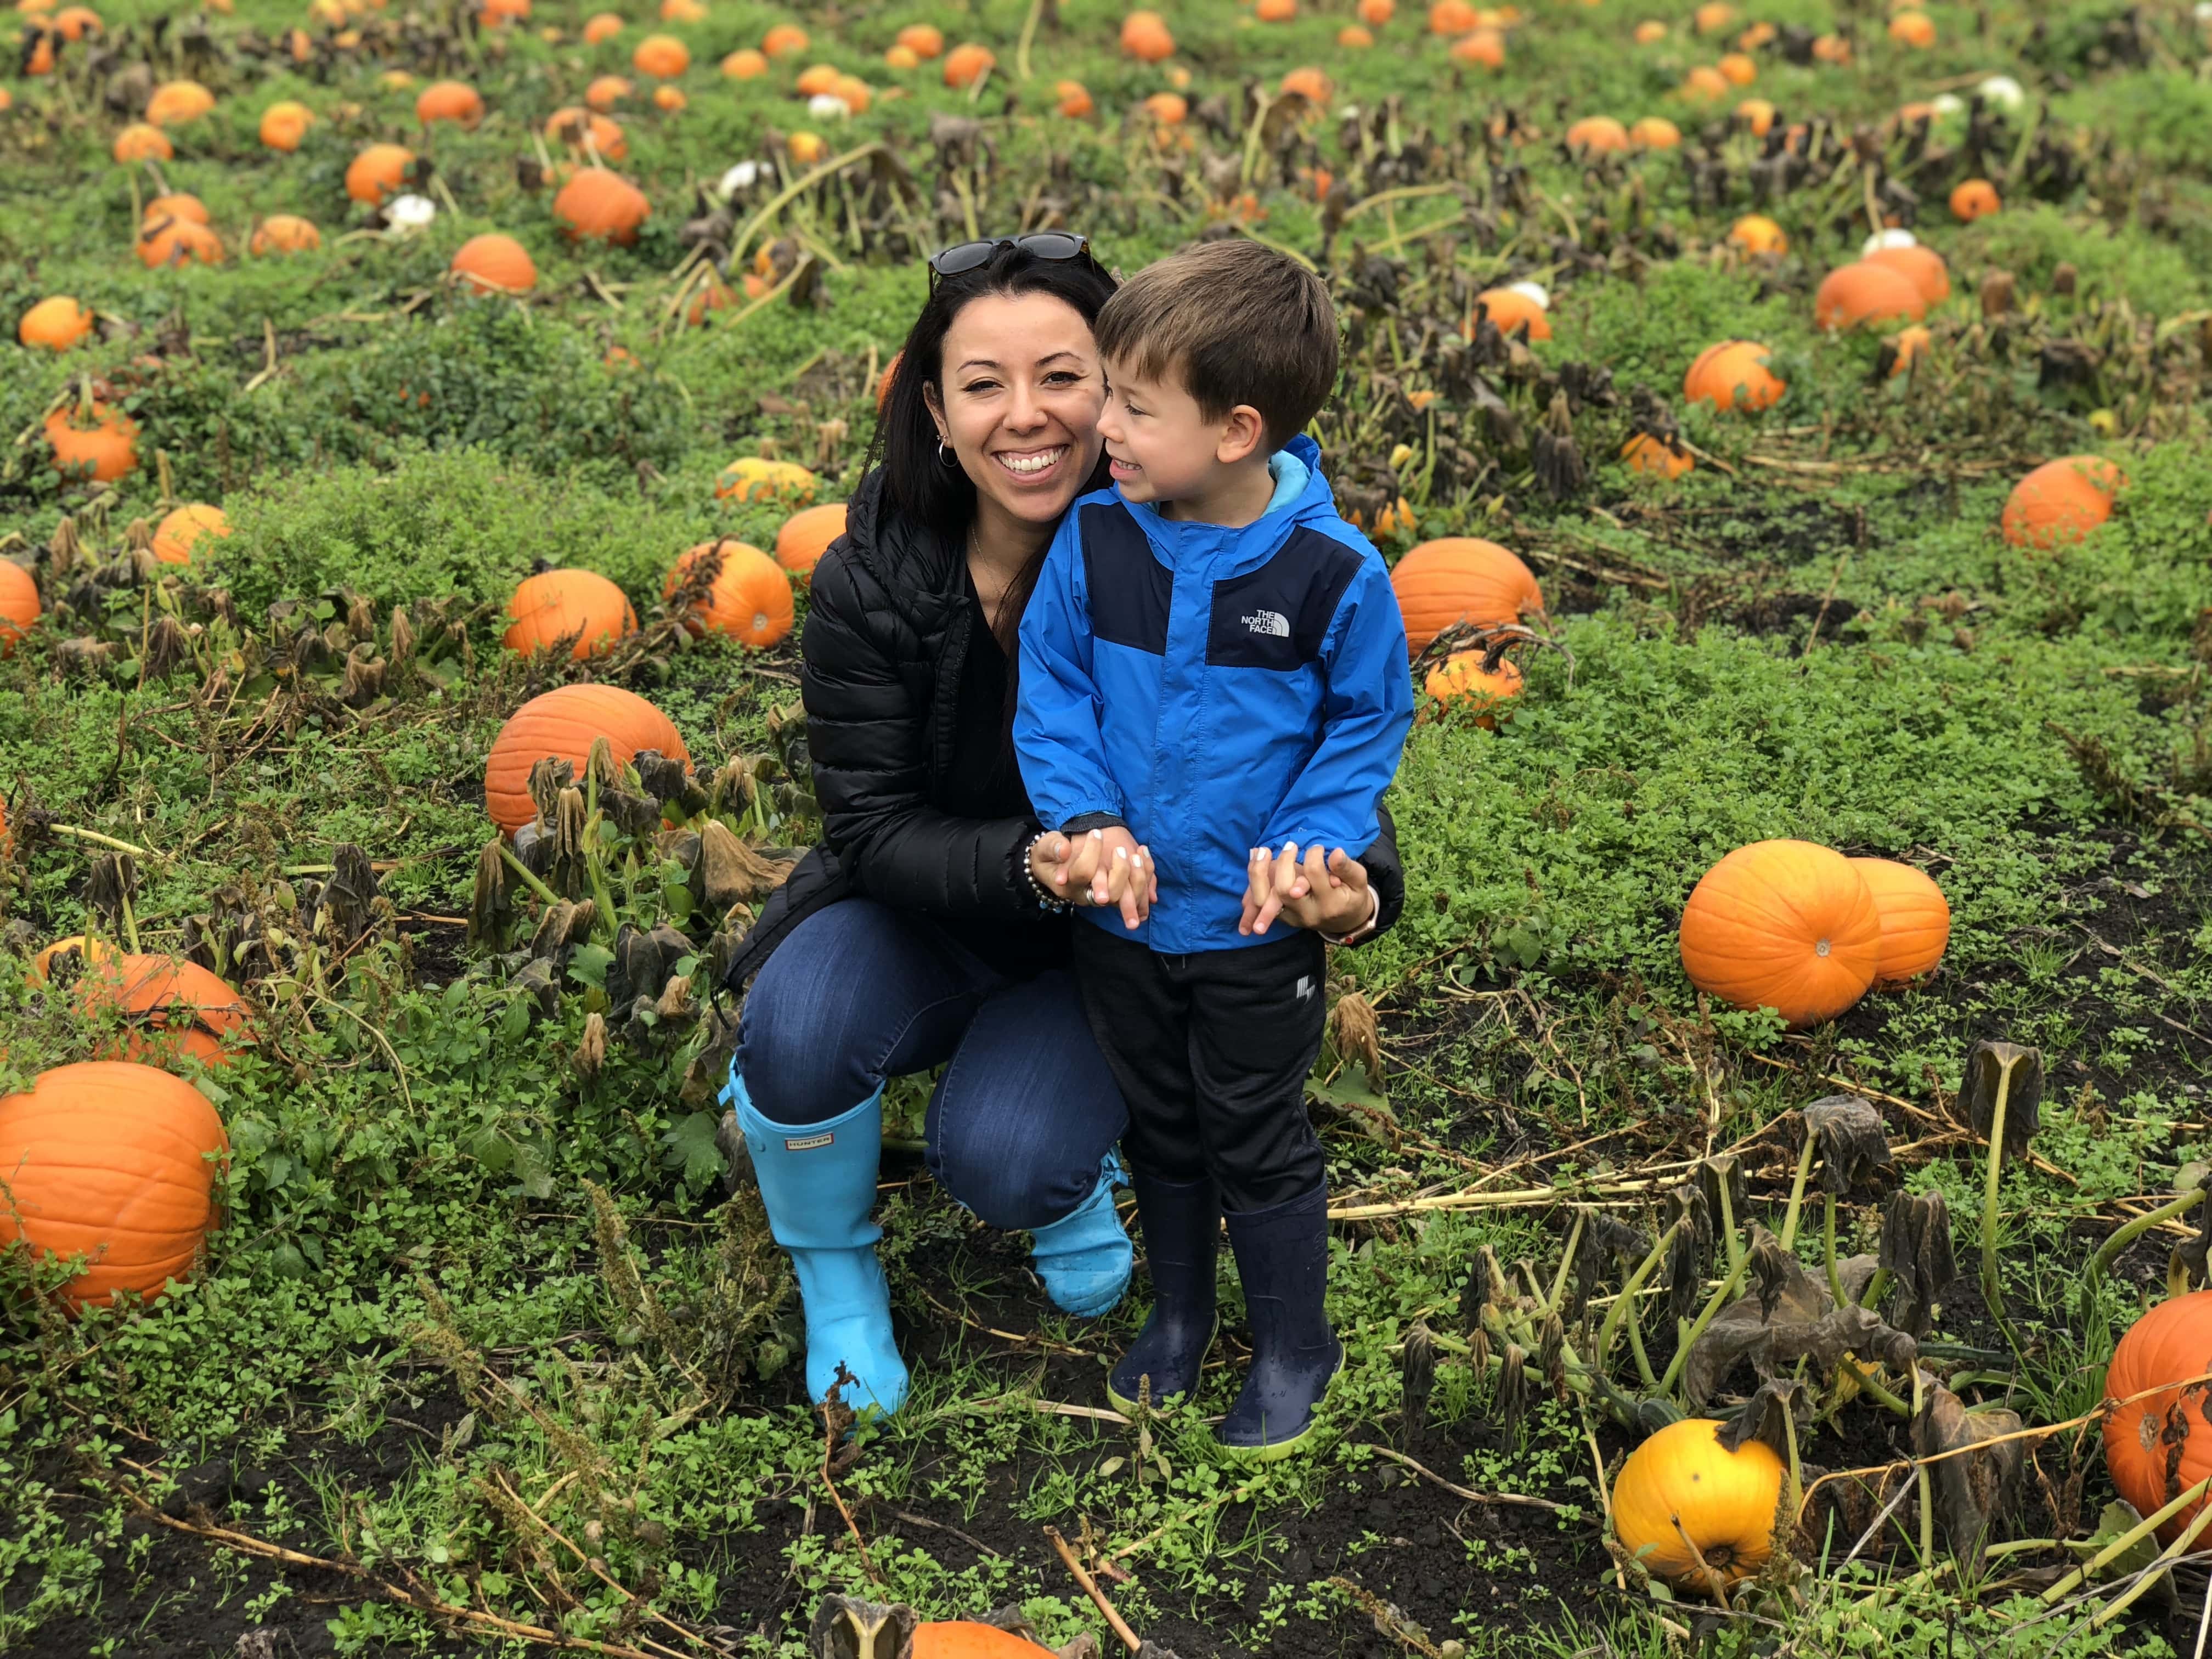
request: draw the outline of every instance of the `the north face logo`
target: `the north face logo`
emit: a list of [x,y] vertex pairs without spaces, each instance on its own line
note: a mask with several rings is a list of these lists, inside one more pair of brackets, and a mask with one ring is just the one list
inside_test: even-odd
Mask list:
[[1240,618],[1250,633],[1288,639],[1291,630],[1287,618],[1279,613],[1270,611],[1261,611]]

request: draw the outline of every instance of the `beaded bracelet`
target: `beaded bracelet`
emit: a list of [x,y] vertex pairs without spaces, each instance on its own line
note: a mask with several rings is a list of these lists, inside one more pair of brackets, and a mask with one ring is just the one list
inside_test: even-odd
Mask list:
[[1035,848],[1048,832],[1040,831],[1023,849],[1020,855],[1020,866],[1042,910],[1049,915],[1066,914],[1072,908],[1068,902],[1052,895],[1037,878],[1033,869],[1032,857]]

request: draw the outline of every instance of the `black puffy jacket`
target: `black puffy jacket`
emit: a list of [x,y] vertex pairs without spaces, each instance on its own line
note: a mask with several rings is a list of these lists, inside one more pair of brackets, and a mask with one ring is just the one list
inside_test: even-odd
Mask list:
[[[814,912],[848,896],[871,894],[896,907],[975,921],[1035,921],[1039,909],[1020,855],[1041,827],[1032,817],[986,819],[954,816],[936,803],[952,759],[961,676],[977,614],[969,600],[960,550],[889,506],[880,471],[867,475],[849,503],[846,531],[816,565],[802,646],[802,690],[817,795],[824,812],[824,837],[771,896],[727,969],[724,985],[738,994],[785,936]],[[1388,812],[1380,839],[1361,856],[1381,898],[1380,924],[1389,927],[1403,906],[1403,875]]]

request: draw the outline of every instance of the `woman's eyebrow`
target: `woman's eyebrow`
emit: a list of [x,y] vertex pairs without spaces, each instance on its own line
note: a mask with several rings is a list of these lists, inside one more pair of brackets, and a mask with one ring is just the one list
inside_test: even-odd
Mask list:
[[996,368],[1000,366],[995,360],[970,358],[963,361],[958,367],[963,372],[971,368]]

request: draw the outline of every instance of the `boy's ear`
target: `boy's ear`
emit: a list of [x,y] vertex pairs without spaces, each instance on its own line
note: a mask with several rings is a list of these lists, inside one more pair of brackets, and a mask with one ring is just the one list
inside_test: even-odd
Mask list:
[[1255,407],[1241,404],[1232,408],[1221,425],[1216,459],[1220,465],[1234,465],[1243,462],[1257,451],[1263,451],[1267,436],[1264,419]]

